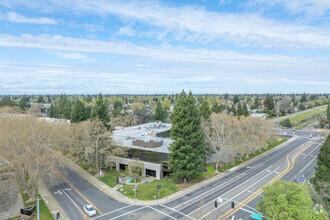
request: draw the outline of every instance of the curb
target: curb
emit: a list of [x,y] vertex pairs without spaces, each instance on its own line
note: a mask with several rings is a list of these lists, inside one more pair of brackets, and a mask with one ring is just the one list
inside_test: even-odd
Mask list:
[[[225,176],[232,172],[231,169],[227,170],[224,172],[203,181],[195,184],[175,193],[159,200],[137,200],[131,199],[123,195],[97,179],[74,162],[67,158],[67,161],[72,164],[71,168],[77,172],[89,182],[109,196],[121,202],[137,205],[153,205],[164,204],[180,197],[188,193],[200,188]],[[296,140],[296,136],[287,141],[271,149],[266,151],[255,157],[236,166],[235,165],[235,169],[238,169],[242,167],[246,166],[255,161],[273,152],[286,146],[294,140]]]

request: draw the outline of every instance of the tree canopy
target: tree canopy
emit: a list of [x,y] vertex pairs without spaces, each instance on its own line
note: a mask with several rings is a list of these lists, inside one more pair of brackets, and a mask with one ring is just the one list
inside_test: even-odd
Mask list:
[[261,200],[257,205],[256,209],[260,211],[262,214],[270,219],[325,219],[327,214],[326,212],[318,213],[314,212],[314,204],[309,194],[308,186],[292,182],[277,180],[273,185],[267,186],[264,190],[264,195]]
[[170,132],[170,137],[174,140],[170,148],[171,152],[169,155],[169,168],[172,172],[172,176],[175,178],[183,178],[185,183],[187,179],[195,177],[201,174],[203,170],[204,157],[205,153],[205,145],[203,140],[204,136],[201,130],[201,122],[199,110],[195,105],[195,99],[190,91],[188,97],[183,90],[178,99],[171,117],[172,126]]

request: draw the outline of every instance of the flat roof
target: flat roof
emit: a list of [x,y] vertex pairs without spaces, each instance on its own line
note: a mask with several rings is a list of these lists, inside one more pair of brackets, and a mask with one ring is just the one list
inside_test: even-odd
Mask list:
[[[156,152],[163,153],[170,153],[169,149],[170,145],[173,141],[172,139],[168,138],[157,137],[156,134],[162,132],[169,131],[171,127],[171,123],[154,122],[143,124],[134,126],[121,128],[112,132],[112,137],[115,143],[124,147],[143,150]],[[132,145],[134,140],[152,141],[156,142],[160,142],[162,143],[160,147],[150,148]]]

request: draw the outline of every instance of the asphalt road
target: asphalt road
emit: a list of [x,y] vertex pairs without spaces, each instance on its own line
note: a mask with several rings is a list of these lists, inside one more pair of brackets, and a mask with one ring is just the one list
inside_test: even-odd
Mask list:
[[[229,174],[193,192],[187,194],[163,205],[149,206],[151,205],[139,206],[120,202],[107,195],[86,180],[73,170],[69,168],[65,168],[59,169],[60,174],[58,179],[51,188],[49,183],[47,184],[54,197],[65,211],[70,219],[84,219],[82,208],[84,204],[91,204],[97,208],[98,212],[94,219],[184,219],[250,219],[251,212],[255,212],[250,207],[255,208],[260,195],[262,196],[262,187],[279,179],[287,180],[296,182],[300,176],[307,181],[313,176],[321,141],[317,137],[316,133],[313,134],[313,139],[309,140],[310,131],[296,131],[297,138],[286,146],[275,151],[245,167],[238,169],[233,168]],[[220,197],[223,201],[219,201],[216,209],[214,202]],[[237,202],[232,210],[230,200]],[[243,203],[244,207],[237,209],[241,206],[237,203]]]

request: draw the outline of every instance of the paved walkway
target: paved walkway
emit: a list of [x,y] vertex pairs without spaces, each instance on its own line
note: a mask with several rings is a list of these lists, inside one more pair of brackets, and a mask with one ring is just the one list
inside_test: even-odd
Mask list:
[[[201,182],[193,185],[175,193],[167,197],[163,198],[159,200],[152,200],[148,201],[138,200],[136,201],[125,196],[115,190],[102,182],[101,182],[78,165],[69,159],[67,159],[68,165],[83,177],[102,191],[112,197],[122,202],[130,204],[141,205],[154,205],[163,204],[176,199],[184,195],[194,191],[203,187],[229,174],[232,170],[228,170],[215,176]],[[238,165],[236,169],[240,169],[238,168],[244,167],[257,160],[263,157],[280,148],[284,147],[291,142],[296,138],[292,138],[286,142],[255,157],[249,160]]]

